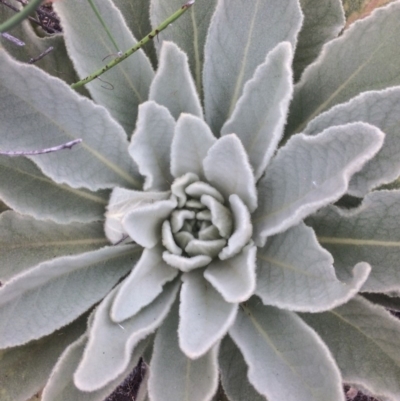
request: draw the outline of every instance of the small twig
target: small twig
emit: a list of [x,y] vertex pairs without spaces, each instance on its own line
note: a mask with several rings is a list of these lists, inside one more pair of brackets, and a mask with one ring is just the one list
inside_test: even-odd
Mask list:
[[195,2],[195,0],[191,0],[184,4],[181,8],[168,18],[160,24],[157,28],[152,31],[134,46],[118,57],[103,67],[87,77],[71,85],[71,88],[75,89],[88,83],[92,81],[127,58],[156,36],[163,30],[172,23],[176,20],[192,6]]
[[32,64],[38,61],[44,57],[52,51],[53,51],[54,48],[51,45],[50,47],[36,57],[35,58],[31,58],[28,62],[28,64]]
[[25,43],[17,38],[5,32],[3,33],[0,34],[0,35],[11,42],[18,46],[25,46]]
[[[53,33],[57,32],[56,31],[49,27],[45,26],[38,20],[30,16],[27,18],[32,22],[40,26],[45,30],[51,31]],[[8,3],[4,0],[0,0],[0,3],[4,5],[14,11],[18,13],[20,10],[12,5]],[[60,23],[58,19],[54,17],[51,17],[56,23]],[[38,14],[42,13],[43,11],[39,10],[36,10]],[[22,4],[26,4],[25,3],[19,0],[15,0]],[[46,13],[45,15],[49,17],[50,19],[50,14]]]
[[39,150],[27,151],[0,151],[0,155],[4,155],[13,157],[14,156],[29,156],[45,154],[54,152],[66,149],[72,149],[73,146],[77,144],[82,142],[82,139],[75,139],[75,140],[53,147],[43,149]]
[[39,7],[42,0],[32,0],[32,1],[16,14],[10,18],[0,25],[0,33],[2,33],[8,31],[20,23],[36,10]]

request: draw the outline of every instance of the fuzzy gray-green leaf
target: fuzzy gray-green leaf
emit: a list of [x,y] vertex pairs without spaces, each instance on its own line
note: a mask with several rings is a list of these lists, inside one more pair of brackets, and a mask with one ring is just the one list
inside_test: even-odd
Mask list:
[[249,367],[248,377],[251,384],[270,401],[344,401],[344,395],[342,390],[340,373],[328,349],[317,334],[293,313],[264,305],[254,297],[239,309],[237,320],[230,330],[229,333],[241,351]]
[[67,347],[54,368],[51,376],[43,392],[42,401],[104,401],[127,376],[131,373],[148,344],[148,340],[143,340],[134,351],[128,366],[117,378],[104,387],[97,391],[91,392],[83,392],[77,388],[73,381],[73,375],[81,359],[87,339],[86,334]]
[[86,327],[86,320],[87,314],[85,316],[49,336],[19,347],[12,348],[5,350],[0,353],[0,397],[1,401],[26,401],[29,397],[38,392],[43,388],[46,383],[54,365],[60,355],[67,346],[83,333]]
[[180,295],[180,307],[179,311],[180,319],[178,332],[180,349],[191,359],[196,359],[206,354],[226,333],[235,320],[238,305],[233,304],[229,304],[222,298],[221,294],[217,291],[204,279],[202,270],[197,269],[182,276],[183,283]]
[[[308,67],[302,76],[300,82],[296,85],[287,127],[287,134],[302,132],[308,122],[322,112],[337,104],[347,101],[361,92],[379,89],[400,84],[400,61],[398,49],[398,39],[400,35],[400,2],[395,2],[390,5],[376,10],[370,17],[355,23],[339,38],[326,44],[321,55],[316,62]],[[386,60],[391,60],[390,64]]]
[[81,188],[77,189],[63,184],[57,184],[49,178],[45,176],[33,162],[23,157],[16,157],[0,156],[0,198],[14,210],[22,214],[26,214],[40,220],[48,219],[63,224],[70,223],[76,221],[84,223],[103,219],[109,191],[105,190],[94,192]]
[[344,381],[366,389],[380,399],[397,400],[400,396],[400,351],[397,340],[400,336],[400,322],[382,307],[374,305],[358,296],[346,304],[330,311],[319,314],[304,314],[300,317],[318,332],[331,351],[342,373]]
[[[283,309],[298,311],[316,312],[331,309],[346,302],[358,292],[368,277],[371,269],[367,263],[359,263],[352,269],[352,276],[348,283],[337,280],[333,264],[333,257],[317,243],[317,239],[312,229],[301,223],[281,234],[268,238],[266,246],[258,250],[257,259],[258,268],[257,277],[257,288],[256,293],[266,305],[273,305]],[[364,260],[362,257],[356,260]]]
[[291,44],[287,42],[282,42],[271,51],[264,62],[258,66],[253,77],[245,84],[242,95],[238,101],[229,120],[225,122],[221,130],[221,135],[235,133],[240,139],[249,156],[250,162],[253,168],[256,179],[260,179],[282,136],[290,99],[292,95],[292,75],[291,66],[293,54]]
[[170,172],[170,149],[175,127],[175,121],[166,107],[160,105],[153,101],[149,101],[139,106],[138,119],[136,129],[129,146],[129,153],[139,166],[140,173],[145,177],[144,190],[167,190],[170,188],[173,178]]
[[[197,91],[200,97],[203,89],[202,80],[202,74],[204,59],[204,48],[208,27],[217,2],[216,0],[197,0],[195,6],[190,8],[185,15],[177,20],[158,36],[154,43],[159,52],[165,39],[173,41],[188,54],[190,68],[195,81]],[[181,7],[183,4],[182,0],[150,0],[150,12],[152,25],[154,29],[163,21]]]
[[299,79],[304,69],[316,59],[320,52],[323,45],[330,40],[336,38],[345,25],[345,17],[341,0],[300,0],[300,4],[304,15],[304,21],[299,36],[293,65],[295,82]]
[[116,295],[111,308],[111,318],[116,322],[121,322],[133,316],[144,307],[148,305],[163,291],[163,287],[165,283],[172,280],[178,274],[178,270],[166,264],[162,258],[163,247],[160,244],[155,247],[150,249],[145,249],[140,259],[128,277],[125,279]]
[[400,191],[376,191],[366,196],[362,204],[359,208],[350,211],[332,206],[323,209],[307,220],[307,224],[311,225],[316,232],[319,243],[333,255],[338,274],[341,279],[348,280],[353,264],[361,260],[369,263],[372,268],[371,273],[361,291],[372,292],[379,292],[400,291],[400,273],[398,268],[400,255],[400,228],[398,221],[400,214]]
[[234,194],[238,195],[252,213],[257,207],[257,193],[255,185],[255,179],[245,149],[236,135],[230,134],[222,137],[210,148],[203,162],[204,173],[209,183],[214,186],[224,196],[226,201],[228,200],[230,195]]
[[199,97],[196,91],[195,84],[190,73],[187,55],[173,42],[164,41],[161,49],[159,61],[159,67],[150,87],[149,100],[152,100],[168,108],[173,117],[177,120],[181,113],[188,113],[203,118],[203,113]]
[[0,247],[1,251],[0,270],[0,279],[3,285],[6,281],[38,263],[68,254],[69,255],[95,250],[108,244],[108,242],[104,235],[102,224],[101,222],[94,222],[86,224],[76,223],[72,223],[67,225],[54,223],[50,221],[39,221],[27,216],[21,215],[12,211],[6,211],[0,215]]
[[78,388],[84,391],[95,391],[104,387],[114,380],[125,371],[131,359],[132,352],[137,344],[159,327],[167,315],[179,289],[179,282],[167,283],[163,291],[155,300],[129,319],[119,324],[112,321],[110,316],[111,306],[118,288],[110,293],[100,305],[96,311],[90,328],[88,341],[81,361],[74,375],[74,381]]
[[372,91],[363,93],[347,102],[336,106],[312,120],[307,126],[304,131],[305,134],[314,135],[331,126],[344,124],[358,121],[362,121],[375,126],[382,130],[385,134],[385,140],[381,149],[374,158],[365,165],[362,170],[354,175],[350,181],[348,193],[354,196],[360,197],[364,196],[371,190],[380,185],[388,183],[396,179],[400,174],[400,132],[399,128],[400,124],[400,86],[379,91]]
[[360,170],[365,163],[375,155],[382,145],[384,136],[380,130],[368,124],[362,123],[355,123],[329,128],[319,135],[314,137],[307,136],[300,134],[293,136],[284,147],[280,149],[268,167],[266,173],[258,183],[259,197],[262,202],[253,215],[253,224],[256,242],[261,245],[267,236],[282,232],[288,228],[297,224],[305,217],[321,207],[338,199],[346,192],[351,175]]
[[216,141],[216,140],[207,124],[201,118],[188,114],[182,114],[177,122],[171,148],[171,172],[175,178],[190,172],[198,175],[201,180],[205,179],[202,161],[206,156],[209,149]]
[[[54,5],[56,12],[60,16],[68,52],[81,79],[91,74],[105,65],[111,58],[115,58],[118,51],[124,52],[136,44],[136,40],[129,30],[120,12],[110,0],[93,0],[108,28],[112,33],[119,48],[115,49],[105,30],[96,17],[88,1],[69,0],[58,2]],[[147,99],[150,83],[154,74],[148,58],[140,49],[132,56],[110,70],[100,78],[90,83],[86,86],[96,102],[106,107],[117,121],[122,125],[129,137],[132,133],[135,125],[138,105]]]
[[[258,393],[249,382],[247,377],[248,367],[240,351],[230,337],[226,336],[222,341],[219,354],[219,365],[222,385],[225,393],[230,401],[265,401],[265,397]],[[214,400],[219,401],[219,399]]]
[[48,334],[72,321],[105,296],[118,280],[130,270],[139,256],[141,249],[136,246],[121,246],[119,247],[110,247],[77,255],[60,257],[48,262],[44,262],[15,277],[0,289],[0,348],[20,345]]
[[218,381],[218,367],[217,363],[218,353],[218,346],[214,346],[207,354],[195,360],[189,359],[179,348],[177,331],[178,327],[178,303],[176,302],[166,320],[157,333],[151,362],[151,371],[148,385],[150,400],[155,401],[210,401],[217,389]]
[[76,188],[83,187],[94,191],[119,185],[129,187],[140,187],[141,181],[137,168],[127,151],[127,141],[125,132],[111,117],[106,109],[75,93],[62,81],[47,74],[34,66],[21,64],[10,58],[4,50],[0,50],[0,102],[2,109],[0,115],[0,150],[5,151],[25,151],[38,150],[62,144],[79,138],[84,141],[71,149],[66,149],[48,154],[29,157],[41,168],[44,173],[58,183],[64,183]]
[[302,17],[299,2],[290,0],[282,0],[278,2],[266,2],[262,0],[255,0],[249,3],[238,0],[220,0],[217,4],[216,11],[212,19],[205,47],[205,60],[203,74],[203,79],[205,95],[205,107],[206,119],[214,133],[218,135],[223,124],[231,115],[246,83],[253,75],[258,65],[264,61],[269,51],[282,41],[288,41],[295,47],[297,37],[302,21]]

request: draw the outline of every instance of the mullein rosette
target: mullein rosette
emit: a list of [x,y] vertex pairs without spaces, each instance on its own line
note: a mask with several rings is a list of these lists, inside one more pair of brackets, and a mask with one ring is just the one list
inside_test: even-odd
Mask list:
[[[281,1],[201,0],[157,39],[158,68],[154,74],[150,60],[155,61],[155,51],[139,52],[104,76],[114,89],[108,92],[100,81],[86,85],[94,103],[40,69],[14,61],[4,49],[0,50],[1,148],[20,150],[53,146],[76,137],[84,140],[72,150],[27,158],[1,158],[0,197],[13,211],[3,212],[0,218],[2,252],[0,302],[0,346],[7,349],[0,355],[1,400],[23,401],[44,386],[42,401],[102,401],[123,381],[143,355],[149,367],[138,397],[148,401],[216,400],[219,382],[229,400],[344,401],[342,381],[387,400],[400,400],[400,323],[382,307],[399,308],[400,191],[376,188],[395,180],[400,174],[398,129],[400,120],[400,64],[381,61],[397,52],[396,34],[400,34],[400,1],[382,9],[336,38],[345,21],[340,1]],[[108,38],[84,1],[73,0],[54,3],[64,28],[67,52],[81,78],[99,68],[99,59],[112,52]],[[144,1],[131,8],[125,0],[98,0],[97,5],[121,48],[135,41],[127,26],[138,9],[156,26],[181,4],[152,0],[149,12]],[[131,28],[135,35],[151,27],[145,17]],[[51,63],[64,56],[62,50],[41,69],[54,71]],[[23,388],[17,384],[22,374],[29,378]],[[18,362],[29,359],[26,368],[17,371]],[[20,33],[34,38],[26,24]],[[22,54],[8,49],[18,59]]]

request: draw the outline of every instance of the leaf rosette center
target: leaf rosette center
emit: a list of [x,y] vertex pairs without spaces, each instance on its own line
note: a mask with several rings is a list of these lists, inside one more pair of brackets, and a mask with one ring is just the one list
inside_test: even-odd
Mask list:
[[[162,242],[165,249],[163,256],[165,262],[183,271],[187,271],[208,265],[213,258],[227,259],[238,253],[250,240],[252,232],[251,225],[247,224],[246,227],[239,227],[240,214],[249,214],[246,207],[237,195],[231,195],[229,205],[225,205],[225,199],[219,191],[208,183],[201,181],[197,175],[192,173],[188,173],[175,180],[171,187],[172,197],[176,199],[177,206],[162,224]],[[237,240],[240,235],[241,241]]]

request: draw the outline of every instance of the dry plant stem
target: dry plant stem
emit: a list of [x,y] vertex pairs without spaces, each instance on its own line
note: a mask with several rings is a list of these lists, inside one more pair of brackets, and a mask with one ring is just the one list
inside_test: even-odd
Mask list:
[[11,157],[16,156],[31,156],[45,154],[54,152],[66,149],[70,149],[77,144],[82,142],[82,139],[76,139],[74,140],[54,147],[42,149],[41,150],[25,151],[0,151],[0,155],[11,156]]
[[6,32],[23,21],[25,19],[32,13],[40,6],[42,0],[32,0],[30,3],[19,12],[15,15],[7,20],[2,24],[0,26],[0,33]]
[[134,46],[97,71],[85,78],[71,85],[71,89],[75,89],[81,86],[85,85],[98,77],[124,60],[142,47],[156,36],[163,30],[180,17],[184,13],[194,4],[195,0],[191,0],[185,4],[177,11],[164,21],[156,28],[141,40]]

